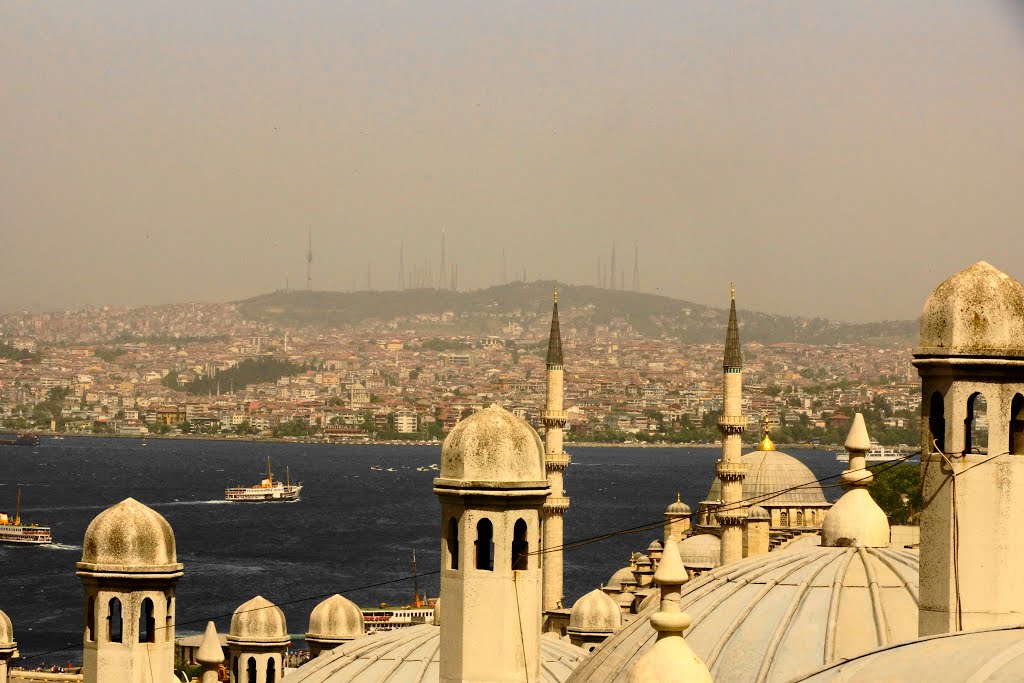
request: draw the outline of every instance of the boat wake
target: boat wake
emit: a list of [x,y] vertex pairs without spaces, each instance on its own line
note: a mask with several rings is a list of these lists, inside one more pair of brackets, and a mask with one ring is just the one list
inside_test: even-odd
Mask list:
[[148,504],[152,507],[185,506],[192,505],[212,505],[227,504],[231,502],[223,499],[213,499],[211,500],[176,501],[173,501]]
[[40,547],[55,550],[60,550],[64,551],[71,550],[80,550],[83,548],[79,545],[75,545],[60,543],[50,543],[41,545]]

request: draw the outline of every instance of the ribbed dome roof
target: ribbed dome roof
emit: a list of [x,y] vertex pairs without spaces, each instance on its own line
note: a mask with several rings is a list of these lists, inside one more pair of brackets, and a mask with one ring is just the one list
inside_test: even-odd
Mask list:
[[449,434],[443,445],[440,478],[481,482],[541,482],[546,478],[543,460],[543,445],[537,432],[524,420],[495,404],[459,422]]
[[78,565],[78,569],[90,571],[125,572],[143,572],[152,573],[181,571],[182,565],[177,563],[174,533],[169,524],[163,516],[133,498],[128,498],[98,514],[89,525],[84,536],[82,560]]
[[747,517],[748,521],[761,521],[770,520],[770,513],[764,508],[759,505],[755,505],[748,509]]
[[940,634],[884,647],[830,666],[799,680],[809,683],[824,683],[832,681],[941,681],[945,683],[974,683],[1019,681],[1024,670],[1024,626],[1008,626],[981,630]]
[[650,566],[652,563],[649,557],[641,553],[635,558],[635,562],[638,567],[645,566]]
[[[713,570],[682,586],[681,607],[693,621],[684,638],[711,671],[715,680],[742,683],[746,681],[788,681],[825,664],[850,657],[878,646],[917,636],[918,555],[915,551],[882,549],[813,547],[772,552]],[[603,643],[576,672],[571,680],[604,683],[625,681],[632,664],[657,638],[649,619],[659,608],[656,600],[648,602],[637,618]]]
[[[342,683],[372,681],[376,683],[433,683],[439,680],[440,629],[429,623],[385,632],[373,633],[342,646],[309,662],[288,675],[288,683]],[[541,669],[540,682],[545,683],[562,683],[588,653],[564,640],[542,637],[540,641],[541,655]]]
[[600,590],[595,589],[578,599],[573,606],[570,614],[569,629],[588,633],[601,632],[613,632],[621,627],[621,610],[616,601]]
[[649,545],[647,549],[649,554],[663,551],[663,546],[660,540],[654,539]]
[[678,543],[680,557],[687,568],[708,569],[718,566],[721,555],[721,540],[713,534],[696,534],[685,539]]
[[335,594],[318,604],[311,613],[309,623],[309,629],[306,635],[307,639],[317,639],[332,640],[361,637],[365,631],[363,614],[357,605],[339,594]]
[[614,573],[606,584],[606,588],[617,590],[621,590],[622,584],[625,583],[636,583],[633,571],[630,567],[623,567]]
[[281,609],[262,596],[257,596],[238,607],[232,616],[228,638],[228,642],[267,644],[286,643],[289,639],[285,616]]
[[931,294],[925,304],[921,320],[919,354],[944,354],[1024,356],[1024,285],[984,261],[980,261],[945,280]]
[[13,626],[11,621],[7,614],[0,610],[0,649],[8,649],[14,646],[14,639]]
[[[754,451],[742,456],[742,460],[747,466],[747,472],[743,484],[742,495],[744,500],[764,495],[764,500],[753,501],[765,507],[778,507],[807,505],[816,506],[828,506],[820,484],[808,484],[818,479],[808,467],[792,456],[780,451]],[[722,499],[720,482],[716,477],[705,500],[717,501]],[[797,486],[802,487],[773,497],[767,496]]]
[[677,516],[679,515],[684,516],[688,516],[692,514],[691,509],[687,504],[681,501],[677,494],[677,500],[669,505],[665,511],[665,515]]

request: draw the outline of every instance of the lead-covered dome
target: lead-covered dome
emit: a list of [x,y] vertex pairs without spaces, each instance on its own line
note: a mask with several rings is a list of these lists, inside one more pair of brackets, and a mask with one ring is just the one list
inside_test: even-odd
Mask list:
[[696,534],[683,540],[678,543],[679,554],[684,566],[690,569],[708,570],[718,566],[721,556],[721,540],[713,534]]
[[89,525],[84,536],[82,559],[78,564],[79,570],[89,571],[158,573],[181,571],[182,565],[177,562],[175,539],[172,528],[163,516],[133,498],[128,498],[96,515]]
[[257,596],[238,607],[232,616],[228,638],[229,643],[275,644],[280,643],[285,643],[289,640],[284,611],[262,596]]
[[[815,482],[817,478],[809,468],[794,457],[781,451],[765,451],[759,450],[742,455],[742,461],[748,467],[742,489],[742,498],[767,508],[811,506],[816,507],[826,507],[830,504],[825,498],[821,485]],[[710,489],[706,501],[722,501],[721,483],[716,477]]]
[[[716,680],[734,683],[788,681],[811,672],[826,663],[839,661],[881,646],[917,637],[918,556],[916,551],[867,548],[800,547],[757,556],[710,571],[683,585],[680,606],[693,620],[685,635],[686,642],[707,666]],[[655,641],[657,634],[649,620],[660,608],[657,599],[647,599],[641,606],[637,617],[599,646],[587,661],[577,669],[571,680],[592,683],[625,682],[634,663]]]
[[543,445],[537,432],[524,420],[495,404],[459,422],[450,433],[443,444],[439,479],[481,482],[540,482],[546,479],[543,458]]
[[915,353],[926,355],[990,355],[1024,357],[1024,285],[986,262],[980,261],[949,278],[936,287],[926,302],[922,314],[920,332],[920,347]]
[[306,635],[306,639],[333,640],[352,639],[364,635],[364,621],[362,612],[356,604],[339,594],[334,594],[317,605],[311,613],[309,621],[309,629]]
[[621,628],[621,611],[617,602],[599,589],[595,589],[578,599],[571,609],[568,631],[577,631],[583,633],[611,633]]
[[0,650],[11,649],[16,645],[14,638],[13,625],[7,614],[0,610]]
[[[369,681],[376,683],[436,683],[439,678],[440,628],[429,623],[389,631],[373,633],[339,647],[313,660],[287,675],[289,683],[351,683]],[[584,650],[560,639],[543,637],[540,640],[541,662],[539,683],[563,683],[587,654]]]

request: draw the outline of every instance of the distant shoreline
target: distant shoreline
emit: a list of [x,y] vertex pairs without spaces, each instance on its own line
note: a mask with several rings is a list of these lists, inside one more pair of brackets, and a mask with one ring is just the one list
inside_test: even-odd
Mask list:
[[[441,446],[444,441],[414,440],[379,440],[367,439],[337,440],[306,438],[273,437],[250,435],[236,435],[220,437],[208,434],[152,435],[144,436],[84,433],[68,433],[39,431],[29,433],[58,440],[68,437],[101,438],[142,441],[155,440],[176,440],[226,442],[292,443],[343,445],[392,446]],[[660,449],[673,448],[678,449],[721,448],[720,442],[697,443],[601,442],[574,442],[566,441],[565,445],[567,449],[580,448],[617,448]],[[833,451],[842,447],[838,445],[804,444],[786,444],[786,447],[803,450],[812,450]],[[743,447],[755,448],[757,444],[752,442]]]

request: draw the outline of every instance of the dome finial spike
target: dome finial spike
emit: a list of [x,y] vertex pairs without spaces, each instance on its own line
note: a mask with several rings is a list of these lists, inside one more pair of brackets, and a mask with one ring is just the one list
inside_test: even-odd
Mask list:
[[735,302],[735,287],[734,283],[730,283],[731,295],[731,301]]
[[557,306],[558,298],[557,285],[553,287],[553,303]]

